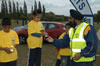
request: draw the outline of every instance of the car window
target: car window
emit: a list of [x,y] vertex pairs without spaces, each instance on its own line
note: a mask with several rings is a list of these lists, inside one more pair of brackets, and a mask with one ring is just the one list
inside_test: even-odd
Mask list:
[[65,24],[61,24],[64,26],[65,26]]
[[56,29],[58,27],[54,24],[49,24],[48,29]]
[[23,26],[27,28],[29,26],[27,25]]
[[46,30],[47,28],[47,24],[43,24],[43,26]]

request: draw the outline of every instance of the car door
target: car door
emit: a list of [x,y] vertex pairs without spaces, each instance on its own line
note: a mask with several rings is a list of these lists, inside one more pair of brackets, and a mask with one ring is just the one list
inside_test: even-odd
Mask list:
[[47,27],[46,31],[49,35],[50,36],[53,38],[57,38],[58,37],[58,33],[57,32],[59,31],[59,27],[55,24],[48,24]]

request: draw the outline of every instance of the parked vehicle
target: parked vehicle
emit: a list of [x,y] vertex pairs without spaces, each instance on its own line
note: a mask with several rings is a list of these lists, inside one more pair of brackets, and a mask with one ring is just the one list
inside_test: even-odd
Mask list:
[[22,26],[13,28],[14,31],[15,29],[15,31],[27,28],[27,25]]

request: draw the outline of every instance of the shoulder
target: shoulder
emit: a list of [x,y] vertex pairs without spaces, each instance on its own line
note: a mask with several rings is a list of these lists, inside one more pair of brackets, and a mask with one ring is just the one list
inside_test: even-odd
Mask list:
[[63,38],[65,36],[66,32],[62,33],[59,37],[59,39]]
[[90,30],[91,30],[91,26],[89,24],[85,29],[84,31],[84,35],[87,35]]
[[14,33],[17,32],[11,29],[10,31]]
[[15,31],[11,29],[12,30],[10,30],[12,34],[17,34],[16,31]]
[[40,20],[39,23],[40,24],[42,25],[42,22]]
[[3,30],[0,30],[0,34],[2,31]]
[[0,34],[1,36],[1,32],[2,32],[0,29]]
[[67,33],[65,32],[60,35],[63,36]]
[[32,20],[27,24],[30,25],[34,23],[34,21]]
[[2,35],[1,33],[5,33],[4,32],[3,30],[0,30],[0,33]]
[[34,21],[32,20],[31,20],[28,25],[28,27],[35,27],[36,25]]
[[32,19],[29,23],[29,24],[33,22],[33,21]]

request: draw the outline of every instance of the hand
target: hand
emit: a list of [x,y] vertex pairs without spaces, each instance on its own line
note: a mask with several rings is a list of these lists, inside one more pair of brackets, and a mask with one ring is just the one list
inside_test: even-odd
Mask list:
[[14,44],[15,49],[16,47],[16,46],[19,44]]
[[9,54],[13,53],[12,52],[11,53],[10,48],[4,48],[5,51]]
[[42,36],[46,36],[47,35],[48,37],[48,33],[47,32],[43,32],[42,35]]
[[53,42],[54,40],[52,37],[48,36],[48,38],[46,40],[49,42]]
[[73,58],[73,60],[79,60],[81,57],[81,53],[77,53]]

